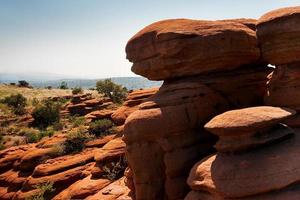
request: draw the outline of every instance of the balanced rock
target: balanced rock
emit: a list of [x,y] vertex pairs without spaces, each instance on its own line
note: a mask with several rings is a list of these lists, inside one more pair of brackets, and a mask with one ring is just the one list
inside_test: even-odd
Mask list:
[[219,136],[219,140],[215,146],[219,152],[235,151],[248,149],[254,146],[258,146],[281,138],[292,133],[289,129],[283,127],[276,130],[271,130],[275,125],[287,118],[295,114],[296,112],[290,109],[286,108],[282,108],[266,106],[260,106],[258,107],[253,107],[236,110],[228,111],[222,114],[215,117],[211,120],[205,125],[206,130],[207,130],[218,136]]
[[[280,142],[267,146],[239,154],[218,153],[203,159],[193,166],[188,179],[188,183],[193,190],[203,192],[201,200],[214,199],[220,199],[235,198],[242,199],[249,196],[262,194],[272,191],[276,192],[284,189],[290,185],[299,182],[300,178],[300,162],[299,158],[300,148],[300,140],[299,129],[295,135]],[[269,199],[267,198],[258,198],[259,196],[253,196],[253,199]],[[193,191],[194,194],[190,194],[187,196],[196,195]],[[291,199],[289,198],[277,198],[280,199]],[[297,191],[299,192],[299,187]]]
[[291,7],[274,10],[264,15],[258,20],[257,27],[257,35],[259,42],[261,46],[263,59],[274,65],[278,65],[296,62],[300,62],[300,39],[299,41],[300,33],[300,6],[296,7]]
[[146,27],[130,39],[126,47],[127,58],[133,63],[132,70],[135,73],[146,77],[152,80],[164,80],[177,77],[188,76],[212,72],[231,70],[246,64],[257,62],[260,56],[260,52],[257,44],[255,31],[249,28],[245,25],[239,22],[231,21],[211,21],[180,19],[173,19],[156,22]]

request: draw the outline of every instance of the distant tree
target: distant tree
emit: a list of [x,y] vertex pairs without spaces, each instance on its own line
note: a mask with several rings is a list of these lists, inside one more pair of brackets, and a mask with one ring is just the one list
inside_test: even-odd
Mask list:
[[46,86],[45,88],[49,90],[53,89],[52,88],[52,86]]
[[115,83],[110,79],[104,79],[106,80],[101,80],[96,83],[96,90],[100,93],[104,94],[105,96],[110,98],[114,103],[122,103],[125,99],[127,96],[127,89],[124,87]]
[[29,83],[28,82],[24,80],[20,80],[19,82],[18,80],[18,86],[21,87],[30,87]]
[[17,84],[13,82],[9,84],[12,86],[15,86]]
[[72,89],[72,94],[74,95],[83,93],[83,91],[81,87],[76,87]]
[[68,89],[68,87],[67,82],[63,81],[62,81],[59,86],[58,88],[61,89]]

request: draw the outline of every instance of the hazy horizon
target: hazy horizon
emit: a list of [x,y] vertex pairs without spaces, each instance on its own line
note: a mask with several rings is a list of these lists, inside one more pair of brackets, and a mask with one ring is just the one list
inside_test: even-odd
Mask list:
[[158,20],[174,18],[206,19],[210,20],[236,18],[258,18],[263,14],[271,10],[282,7],[299,5],[299,1],[293,0],[271,2],[270,0],[237,1],[231,0],[218,1],[206,0],[195,0],[185,1],[175,0],[153,1],[140,1],[134,0],[125,2],[120,0],[112,1],[90,0],[25,0],[0,0],[0,74],[57,74],[61,76],[80,78],[131,77],[135,76],[130,70],[131,64],[126,60],[125,45],[130,38],[143,27]]

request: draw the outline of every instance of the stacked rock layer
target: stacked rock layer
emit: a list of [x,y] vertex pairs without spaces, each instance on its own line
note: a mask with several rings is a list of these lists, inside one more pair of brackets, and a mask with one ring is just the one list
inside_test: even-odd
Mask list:
[[285,125],[278,123],[296,113],[291,109],[262,106],[226,112],[214,118],[209,122],[205,126],[207,130],[219,136],[219,140],[216,146],[218,153],[207,157],[195,164],[191,171],[188,179],[188,183],[192,190],[186,197],[185,200],[240,199],[260,199],[264,200],[269,199],[300,199],[299,186],[300,165],[299,155],[299,134],[294,134],[294,131]]
[[265,91],[266,78],[269,71],[265,64],[260,60],[260,51],[257,43],[255,29],[255,20],[245,19],[214,21],[208,21],[181,19],[176,19],[157,22],[146,27],[135,35],[128,43],[126,47],[127,58],[133,63],[132,71],[151,80],[164,80],[163,84],[156,94],[151,97],[126,119],[124,130],[124,140],[126,144],[126,153],[132,176],[132,182],[128,183],[133,193],[133,199],[183,199],[189,190],[186,180],[190,169],[197,161],[213,152],[213,145],[216,141],[216,137],[208,133],[203,129],[203,125],[214,116],[230,109],[246,107],[262,104]]
[[[264,60],[271,64],[276,66],[274,72],[269,76],[268,87],[268,92],[265,98],[265,104],[268,105],[289,107],[300,111],[300,80],[299,82],[300,71],[300,7],[290,7],[288,8],[284,8],[272,11],[262,16],[259,20],[257,26],[257,36],[262,48],[262,53]],[[292,126],[300,126],[299,116],[297,116],[287,122]]]

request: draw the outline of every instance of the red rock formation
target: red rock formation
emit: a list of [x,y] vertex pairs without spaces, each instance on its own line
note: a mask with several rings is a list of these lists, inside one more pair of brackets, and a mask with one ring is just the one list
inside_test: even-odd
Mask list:
[[138,105],[140,104],[148,98],[155,94],[158,90],[158,88],[152,88],[148,89],[136,90],[128,94],[126,101],[123,104],[123,105],[114,112],[111,117],[112,117],[113,122],[118,125],[122,125],[124,124],[127,117],[132,113],[137,110],[138,110]]
[[[280,190],[285,190],[286,187],[299,181],[300,173],[298,169],[299,162],[296,155],[299,154],[299,138],[297,133],[293,136],[280,138],[278,142],[269,144],[259,148],[255,146],[245,151],[234,154],[230,153],[219,153],[206,157],[195,164],[190,173],[188,180],[188,184],[194,191],[189,194],[185,199],[199,199],[203,200],[210,199],[234,199],[232,198],[244,199],[269,199],[277,193],[285,193]],[[289,116],[296,112],[278,108],[266,107],[251,108],[231,111],[218,116],[211,120],[205,127],[213,133],[221,136],[219,141],[226,140],[226,135],[234,133],[235,137],[231,137],[232,150],[228,145],[229,152],[235,151],[240,151],[240,149],[236,149],[234,143],[240,143],[243,139],[247,140],[249,131],[259,131],[268,127],[272,127]],[[278,131],[287,131],[291,136],[294,132],[286,127],[279,129],[267,129],[269,133],[267,136],[270,137]],[[268,194],[271,190],[273,194]]]
[[132,191],[132,195],[137,199],[183,199],[188,190],[186,180],[189,170],[193,164],[213,151],[212,147],[216,138],[208,134],[202,127],[210,118],[222,112],[230,109],[262,104],[268,70],[259,60],[259,52],[254,31],[250,29],[254,22],[249,20],[248,26],[243,24],[248,20],[208,21],[203,21],[180,19],[178,20],[168,20],[155,23],[145,28],[134,36],[128,43],[126,49],[128,59],[133,62],[133,71],[150,79],[157,80],[165,79],[164,83],[157,93],[140,105],[138,110],[134,112],[126,119],[124,131],[124,140],[126,144],[126,154],[133,176],[128,178],[127,182]]
[[[284,8],[272,11],[262,16],[259,20],[257,26],[257,34],[262,50],[263,59],[276,66],[275,70],[269,75],[269,79],[267,87],[268,91],[265,97],[265,105],[290,107],[299,111],[300,109],[299,103],[300,97],[299,87],[300,83],[298,80],[300,73],[300,43],[299,39],[300,35],[300,6],[294,7]],[[299,116],[298,115],[293,119],[289,120],[287,123],[292,126],[299,126],[300,124]]]
[[262,51],[262,55],[265,60],[271,64],[276,65],[289,64],[287,63],[299,62],[300,52],[300,39],[299,41],[300,31],[299,25],[300,23],[300,6],[296,7],[283,8],[269,12],[264,15],[258,20],[257,27],[257,33],[258,39],[260,43]]
[[179,19],[173,19],[156,22],[146,27],[130,39],[126,47],[127,58],[134,63],[132,67],[132,71],[149,79],[154,80],[164,80],[177,77],[188,76],[218,71],[223,71],[235,69],[245,64],[256,62],[260,58],[260,53],[257,44],[255,32],[246,26],[239,22],[232,21],[228,22],[222,21],[210,21]]
[[[96,141],[91,141],[86,143],[86,149],[77,154],[65,155],[58,154],[53,147],[58,145],[62,145],[66,138],[64,134],[59,134],[35,144],[9,148],[0,152],[0,199],[15,200],[27,199],[40,193],[40,189],[35,188],[39,185],[52,183],[55,190],[45,199],[82,199],[94,195],[111,184],[115,185],[107,194],[113,200],[121,196],[126,197],[128,193],[128,189],[123,182],[110,180],[107,173],[115,173],[103,170],[99,176],[94,176],[93,171],[97,166],[114,167],[109,165],[112,161],[118,161],[120,157],[124,157],[125,151],[125,145],[121,138],[114,135],[105,137]],[[108,187],[106,190],[110,190]]]

